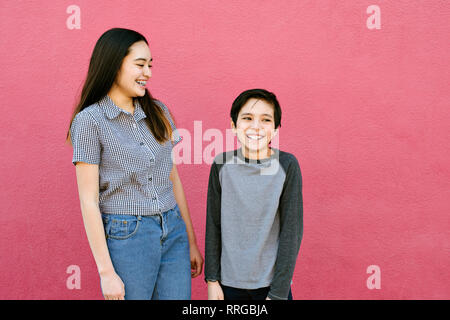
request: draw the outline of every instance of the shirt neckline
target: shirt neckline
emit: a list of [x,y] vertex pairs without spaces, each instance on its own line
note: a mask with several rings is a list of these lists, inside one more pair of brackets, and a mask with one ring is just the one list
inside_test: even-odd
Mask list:
[[278,157],[279,150],[275,148],[271,147],[268,147],[275,152],[269,157],[261,159],[250,159],[244,156],[242,151],[242,147],[240,147],[240,148],[236,150],[236,155],[238,158],[246,163],[255,164],[262,164],[267,163]]
[[136,121],[138,121],[144,118],[146,118],[146,115],[137,99],[134,99],[134,102],[135,110],[133,114],[122,109],[117,106],[112,100],[107,93],[103,98],[99,100],[98,104],[102,109],[105,114],[110,120],[115,118],[121,113],[134,117]]

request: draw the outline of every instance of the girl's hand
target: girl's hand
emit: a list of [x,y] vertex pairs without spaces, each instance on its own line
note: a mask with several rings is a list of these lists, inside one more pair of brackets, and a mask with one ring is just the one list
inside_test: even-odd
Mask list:
[[115,272],[111,272],[103,275],[101,275],[101,284],[102,292],[104,296],[105,300],[124,300],[125,292],[124,284],[120,278]]
[[191,246],[190,244],[190,251],[191,271],[191,277],[194,278],[198,276],[202,273],[203,263],[204,261],[198,248],[196,244],[192,244]]

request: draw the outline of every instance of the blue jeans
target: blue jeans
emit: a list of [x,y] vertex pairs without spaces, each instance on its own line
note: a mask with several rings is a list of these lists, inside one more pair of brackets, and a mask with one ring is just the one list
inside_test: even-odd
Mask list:
[[107,214],[102,214],[109,253],[116,272],[122,280],[125,286],[125,300],[131,300],[163,299],[167,300],[191,300],[191,275],[189,246],[185,224],[181,216],[178,206],[175,208],[157,215],[151,216]]

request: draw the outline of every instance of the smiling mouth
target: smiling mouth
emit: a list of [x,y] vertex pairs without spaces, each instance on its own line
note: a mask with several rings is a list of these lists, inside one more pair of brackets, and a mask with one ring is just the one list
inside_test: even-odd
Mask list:
[[258,141],[264,138],[264,136],[259,135],[247,134],[246,137],[251,140]]
[[136,80],[136,84],[137,82],[140,86],[145,87],[147,81]]

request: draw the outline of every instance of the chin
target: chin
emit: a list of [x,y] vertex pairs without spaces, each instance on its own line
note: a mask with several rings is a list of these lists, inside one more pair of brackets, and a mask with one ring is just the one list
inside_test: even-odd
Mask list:
[[145,95],[147,90],[144,88],[144,90],[140,91],[138,91],[137,95],[140,96],[144,96]]

